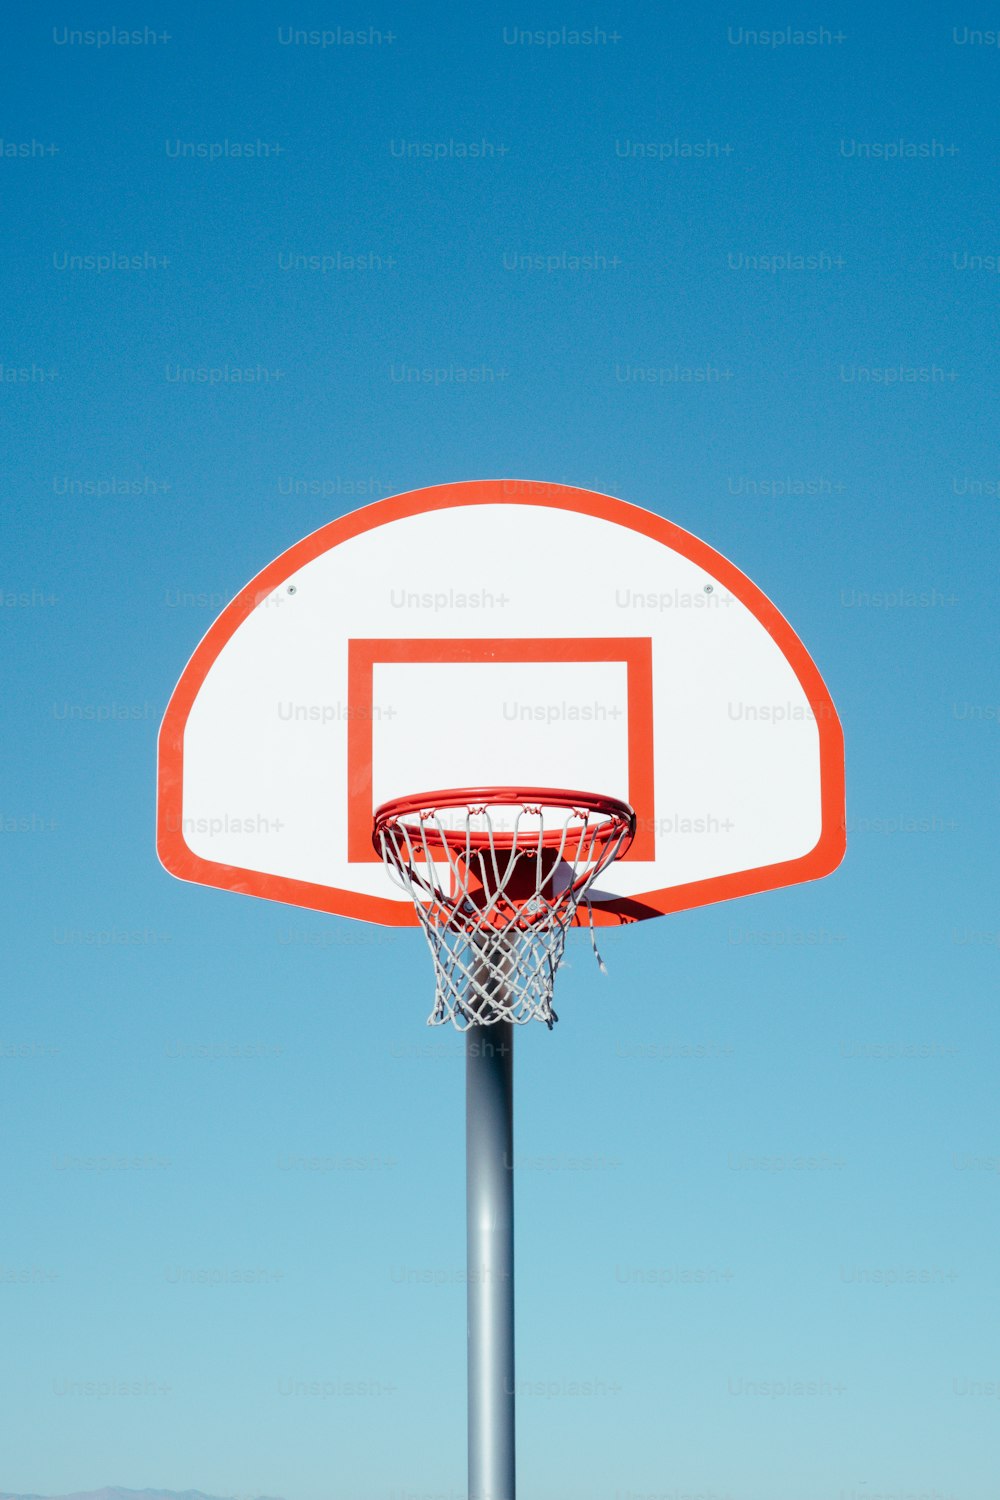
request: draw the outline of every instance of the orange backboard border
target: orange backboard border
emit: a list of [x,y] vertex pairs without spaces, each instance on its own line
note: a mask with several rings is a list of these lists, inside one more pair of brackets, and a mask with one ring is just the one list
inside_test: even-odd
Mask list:
[[167,706],[158,741],[157,853],[166,870],[183,880],[395,927],[414,927],[418,921],[411,904],[205,860],[190,848],[183,836],[183,771],[185,726],[194,701],[218,654],[250,613],[290,576],[330,548],[387,523],[434,510],[477,505],[535,506],[575,511],[630,529],[676,551],[711,575],[750,610],[792,665],[816,719],[820,755],[821,833],[813,849],[796,859],[646,893],[641,897],[594,903],[593,917],[598,926],[625,923],[821,878],[839,866],[846,848],[843,733],[830,694],[803,643],[775,606],[747,576],[706,543],[654,513],[615,498],[560,484],[509,479],[472,481],[424,488],[379,501],[331,522],[287,549],[248,583],[216,619],[192,655]]

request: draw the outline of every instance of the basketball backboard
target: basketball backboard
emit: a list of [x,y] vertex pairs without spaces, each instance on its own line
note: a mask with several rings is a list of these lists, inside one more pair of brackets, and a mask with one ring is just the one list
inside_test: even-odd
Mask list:
[[525,785],[580,788],[622,799],[636,810],[636,834],[625,856],[604,872],[591,900],[596,923],[626,922],[819,878],[838,866],[845,845],[843,739],[834,706],[815,665],[789,624],[754,584],[711,547],[652,512],[599,494],[555,484],[500,479],[438,486],[379,501],[322,527],[271,562],[223,611],[198,646],[168,705],[159,740],[158,851],[165,868],[182,879],[391,926],[417,925],[413,901],[391,884],[372,842],[373,812],[381,802],[433,788]]

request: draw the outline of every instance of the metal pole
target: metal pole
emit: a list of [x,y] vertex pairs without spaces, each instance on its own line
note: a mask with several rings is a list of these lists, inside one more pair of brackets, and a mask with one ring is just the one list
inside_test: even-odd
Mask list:
[[468,1450],[469,1500],[515,1500],[514,1355],[513,1129],[512,1124],[513,1024],[498,1021],[490,1026],[472,1025],[466,1032],[466,1065],[468,1385]]

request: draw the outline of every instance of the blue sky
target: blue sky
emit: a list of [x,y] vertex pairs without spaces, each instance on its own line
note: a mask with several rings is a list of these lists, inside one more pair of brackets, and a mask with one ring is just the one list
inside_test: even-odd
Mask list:
[[[894,1492],[983,1500],[995,1494],[997,1275],[997,504],[997,68],[987,8],[817,12],[817,43],[762,44],[787,15],[707,5],[681,15],[616,5],[573,14],[485,4],[468,13],[174,6],[113,19],[60,6],[8,19],[4,69],[4,549],[4,995],[2,1013],[2,1485],[47,1494],[114,1484],[315,1500],[464,1494],[463,1080],[460,1038],[425,1028],[431,969],[421,939],[172,882],[153,855],[154,736],[172,684],[220,605],[285,546],[361,501],[446,480],[509,475],[582,484],[658,511],[730,556],[784,610],[820,666],[843,718],[848,752],[849,856],[830,880],[610,933],[601,977],[581,936],[560,979],[560,1026],[518,1034],[519,1465],[523,1495],[561,1500],[643,1495],[813,1500]],[[282,45],[282,32],[375,27],[369,45]],[[399,382],[399,365],[483,368],[478,384]],[[115,23],[170,39],[97,47],[66,33]],[[596,26],[594,45],[526,44],[514,32]],[[170,372],[191,367],[252,369],[248,383],[182,384]],[[597,269],[508,270],[512,256],[584,256]],[[139,269],[73,269],[68,257],[138,256]],[[341,270],[284,269],[290,258],[328,255]],[[208,159],[227,140],[269,149]]]

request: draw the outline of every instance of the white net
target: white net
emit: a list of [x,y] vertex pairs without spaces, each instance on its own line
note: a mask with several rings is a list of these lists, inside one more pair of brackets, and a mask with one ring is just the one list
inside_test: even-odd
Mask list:
[[523,1023],[537,1018],[553,1026],[552,992],[568,933],[581,902],[587,905],[594,880],[630,843],[635,825],[631,810],[620,804],[609,811],[585,805],[550,806],[533,803],[471,803],[429,808],[378,819],[375,844],[396,881],[411,894],[435,964],[436,998],[428,1025],[451,1023],[460,1030],[501,1021]]

